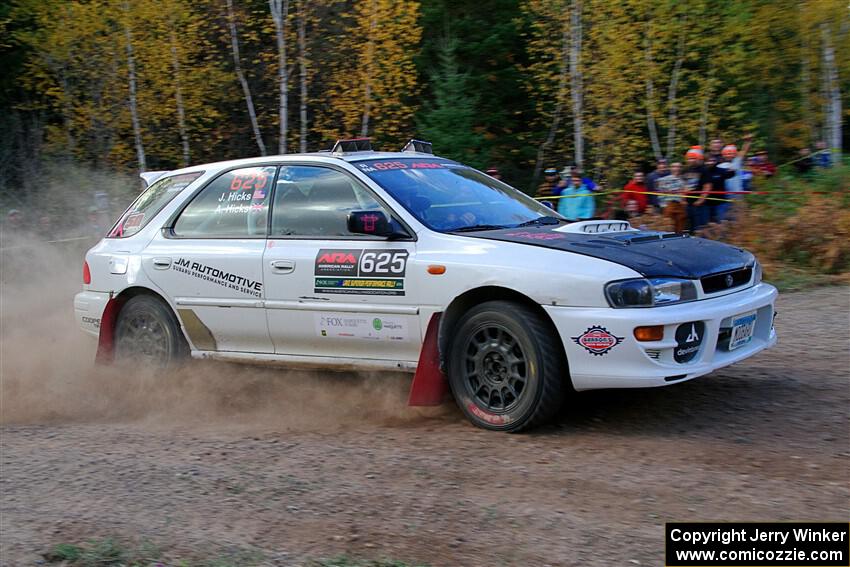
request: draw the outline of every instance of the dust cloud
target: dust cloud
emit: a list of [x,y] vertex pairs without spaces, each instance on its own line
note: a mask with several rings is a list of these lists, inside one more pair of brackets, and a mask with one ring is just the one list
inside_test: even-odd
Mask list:
[[94,366],[95,340],[78,329],[73,315],[73,295],[81,289],[81,271],[84,252],[97,238],[55,243],[6,236],[0,251],[0,420],[2,424],[131,422],[157,427],[189,427],[264,430],[330,431],[342,427],[355,427],[364,423],[395,426],[456,417],[449,404],[439,408],[408,408],[405,403],[412,375],[389,373],[364,374],[298,371],[193,360],[177,370],[161,371],[117,365]]

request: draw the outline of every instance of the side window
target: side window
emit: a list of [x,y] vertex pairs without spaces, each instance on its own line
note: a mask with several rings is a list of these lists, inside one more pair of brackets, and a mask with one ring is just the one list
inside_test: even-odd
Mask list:
[[382,211],[389,217],[389,212],[374,199],[369,191],[348,175],[329,168],[310,166],[282,166],[278,177],[272,212],[271,236],[331,237],[336,236],[353,236],[347,229],[348,212],[358,210]]
[[182,237],[216,238],[246,238],[266,235],[270,190],[275,176],[276,166],[237,169],[224,174],[213,181],[194,198],[178,217],[173,229],[175,234]]

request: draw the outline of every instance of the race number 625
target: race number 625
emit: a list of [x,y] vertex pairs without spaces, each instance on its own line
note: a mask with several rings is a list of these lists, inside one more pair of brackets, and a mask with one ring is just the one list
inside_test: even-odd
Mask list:
[[388,275],[403,276],[405,272],[408,252],[404,250],[380,251],[367,251],[362,254],[360,262],[360,275]]

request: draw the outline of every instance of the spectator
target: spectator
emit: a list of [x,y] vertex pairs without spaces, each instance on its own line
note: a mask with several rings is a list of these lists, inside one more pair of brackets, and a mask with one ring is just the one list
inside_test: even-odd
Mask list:
[[767,150],[761,150],[756,153],[757,166],[753,171],[754,175],[769,178],[776,174],[776,166],[769,161]]
[[[740,197],[740,195],[733,195],[730,193],[739,193],[743,190],[741,173],[743,168],[743,164],[751,145],[752,137],[751,133],[744,136],[744,144],[740,152],[735,145],[728,145],[723,148],[722,153],[722,161],[718,163],[718,167],[731,172],[731,176],[726,180],[724,190],[730,194],[724,195],[715,195],[718,197],[723,197],[731,199]],[[726,217],[731,206],[731,202],[717,202],[716,210],[720,222]]]
[[[727,203],[722,201],[725,188],[725,182],[735,175],[734,171],[719,167],[720,164],[711,155],[706,158],[704,165],[703,176],[700,181],[702,188],[701,198],[696,200],[695,204],[703,207],[705,211],[701,213],[703,224],[710,222],[714,222],[718,223],[722,220],[721,216],[725,209],[721,206]],[[698,229],[692,225],[692,230]]]
[[816,144],[816,152],[814,156],[814,164],[820,168],[828,168],[832,166],[831,152],[823,140],[819,140]]
[[498,168],[494,167],[491,167],[487,169],[485,173],[491,177],[497,180],[502,180],[502,177],[500,172]]
[[813,160],[811,156],[811,150],[807,147],[803,147],[799,153],[800,157],[794,162],[794,166],[799,174],[806,174],[810,172],[814,166]]
[[593,191],[585,184],[580,172],[577,168],[573,168],[569,181],[562,180],[563,186],[556,189],[559,196],[564,197],[558,200],[558,211],[565,219],[573,221],[586,220],[592,218],[595,211],[596,205],[593,199]]
[[619,207],[626,212],[627,216],[643,215],[646,210],[648,203],[648,196],[646,193],[647,189],[644,180],[644,173],[638,170],[634,172],[633,177],[625,186],[622,193],[618,197]]
[[712,140],[711,139],[708,155],[714,157],[717,163],[722,163],[722,149],[724,146],[722,139],[717,138]]
[[675,233],[684,233],[686,226],[687,214],[683,196],[687,188],[684,180],[681,176],[682,170],[682,165],[678,162],[674,162],[670,167],[670,174],[658,179],[656,185],[657,191],[665,195],[658,198],[664,216],[672,221]]
[[[569,181],[572,176],[572,171],[577,170],[576,166],[565,166],[560,173],[560,177],[562,181]],[[582,177],[582,182],[589,190],[593,191],[597,191],[597,185],[590,179],[586,177]],[[561,183],[561,187],[566,184]]]
[[757,166],[757,158],[754,156],[748,158],[746,166],[741,171],[742,190],[746,192],[752,191],[752,187],[754,172]]
[[[553,167],[551,167],[544,170],[544,180],[539,184],[535,197],[549,197],[553,195],[553,191],[557,186],[559,181],[557,169]],[[553,205],[552,201],[543,200],[543,204],[553,209]]]
[[[656,165],[656,169],[647,176],[646,183],[647,191],[651,193],[658,192],[657,184],[658,180],[670,174],[670,170],[666,158],[658,158]],[[659,197],[651,194],[648,197],[648,203],[654,207],[660,207]]]
[[691,233],[706,223],[705,216],[708,210],[704,207],[706,194],[702,194],[704,188],[701,182],[704,175],[703,154],[702,146],[692,146],[685,155],[687,166],[682,176],[685,183],[687,202],[687,212]]

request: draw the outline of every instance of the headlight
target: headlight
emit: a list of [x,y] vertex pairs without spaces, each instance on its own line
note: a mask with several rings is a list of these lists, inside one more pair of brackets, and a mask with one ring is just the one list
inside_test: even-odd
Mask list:
[[673,278],[653,278],[649,279],[636,279],[613,282],[606,285],[605,293],[610,305],[615,308],[649,307],[665,305],[695,300],[697,298],[696,287],[692,280]]
[[760,284],[762,280],[762,268],[759,262],[756,260],[753,269],[753,286]]

